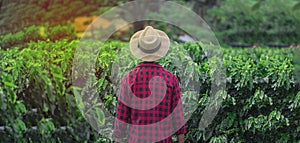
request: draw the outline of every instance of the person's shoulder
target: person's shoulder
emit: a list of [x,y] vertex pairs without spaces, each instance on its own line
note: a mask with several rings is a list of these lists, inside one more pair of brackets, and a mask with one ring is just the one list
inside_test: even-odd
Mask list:
[[165,72],[167,77],[170,81],[174,83],[174,82],[178,82],[178,79],[176,75],[172,72],[163,67],[163,71]]
[[162,69],[163,71],[164,72],[168,75],[172,77],[176,76],[175,75],[174,73],[170,71],[163,67]]
[[135,75],[135,68],[131,70],[127,72],[126,72],[122,78],[122,82],[124,82],[122,83],[130,81],[130,79],[134,78],[131,76]]

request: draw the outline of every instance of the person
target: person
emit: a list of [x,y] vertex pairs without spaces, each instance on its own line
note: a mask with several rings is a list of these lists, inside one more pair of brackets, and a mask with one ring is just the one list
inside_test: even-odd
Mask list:
[[118,99],[116,112],[116,116],[114,124],[114,132],[113,132],[116,142],[121,142],[127,139],[127,143],[145,143],[149,142],[168,143],[172,143],[172,135],[176,133],[179,143],[184,143],[184,136],[187,132],[183,114],[183,106],[181,102],[181,93],[179,81],[174,74],[161,66],[157,61],[165,56],[169,49],[170,41],[166,33],[147,25],[144,29],[137,32],[132,36],[129,43],[131,52],[135,57],[142,60],[136,67],[126,74],[122,79],[118,93]]

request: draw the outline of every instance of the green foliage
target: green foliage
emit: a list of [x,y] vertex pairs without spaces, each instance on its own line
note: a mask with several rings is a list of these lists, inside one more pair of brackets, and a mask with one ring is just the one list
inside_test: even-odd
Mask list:
[[14,47],[18,47],[23,48],[27,46],[27,43],[34,42],[36,42],[46,40],[54,41],[58,40],[67,39],[71,41],[77,38],[76,35],[75,30],[73,27],[69,26],[60,26],[60,25],[53,27],[49,27],[48,25],[42,26],[38,26],[32,25],[34,26],[27,27],[23,29],[23,30],[16,33],[10,33],[5,35],[1,35],[0,38],[1,43],[0,44],[1,49],[5,49]]
[[[199,139],[208,140],[211,136],[213,141],[221,135],[222,138],[226,137],[224,141],[243,142],[274,142],[278,140],[285,140],[288,142],[296,138],[298,125],[297,124],[298,120],[297,115],[299,113],[288,108],[289,102],[294,102],[294,98],[299,90],[299,85],[295,84],[293,69],[291,62],[293,55],[293,49],[270,49],[266,48],[244,49],[237,49],[229,48],[227,49],[223,49],[224,60],[227,70],[227,96],[223,96],[223,105],[214,121],[204,133],[194,132],[194,134]],[[297,120],[296,123],[291,124],[291,120]],[[192,138],[191,132],[188,139]],[[290,138],[285,137],[287,133]]]
[[[89,135],[92,129],[87,124],[82,117],[81,113],[78,109],[73,95],[71,75],[72,75],[72,60],[78,41],[69,42],[66,38],[65,40],[52,42],[48,41],[29,42],[26,48],[20,49],[16,48],[1,50],[1,74],[0,78],[1,106],[1,118],[0,126],[4,126],[7,128],[2,136],[5,134],[11,134],[8,138],[1,138],[1,142],[18,142],[27,139],[34,142],[44,142],[49,141],[54,142],[61,140],[79,142],[90,139]],[[63,127],[62,129],[54,127]],[[94,137],[98,136],[95,133]],[[68,134],[71,136],[64,136]],[[68,126],[67,128],[63,126]]]
[[[0,142],[109,142],[109,139],[103,137],[95,131],[87,121],[93,121],[92,127],[100,128],[107,123],[106,112],[101,110],[104,106],[111,114],[115,113],[114,108],[117,100],[116,93],[120,78],[141,61],[135,59],[131,54],[127,43],[112,41],[105,43],[94,41],[70,41],[66,40],[29,42],[23,49],[16,48],[0,49],[0,115]],[[299,118],[300,99],[299,84],[295,82],[293,55],[294,49],[280,49],[262,48],[244,49],[222,48],[223,60],[226,67],[226,91],[218,91],[216,95],[224,99],[217,115],[211,124],[204,130],[199,130],[199,122],[203,116],[204,108],[208,105],[215,104],[210,95],[212,75],[216,72],[213,68],[220,59],[216,58],[208,58],[210,54],[217,51],[206,51],[211,45],[196,43],[173,44],[167,56],[157,61],[180,78],[186,84],[182,86],[183,95],[188,97],[186,102],[198,98],[197,108],[187,123],[188,131],[185,142],[284,142],[299,141],[299,134],[300,129]],[[198,93],[187,92],[194,82],[199,82]],[[82,80],[89,86],[81,89],[71,83]],[[94,77],[83,74],[88,73],[91,67],[95,70]],[[97,92],[93,93],[89,92],[90,86],[96,86]],[[99,54],[91,55],[84,54],[97,49]],[[81,97],[83,92],[89,93],[87,97]],[[73,68],[75,63],[78,69]],[[71,74],[75,74],[73,80]],[[95,60],[95,65],[91,64]],[[86,47],[80,49],[77,47]]]
[[212,23],[217,32],[218,39],[225,43],[229,43],[233,42],[240,43],[287,43],[289,44],[294,43],[298,43],[300,37],[298,32],[299,26],[299,9],[295,9],[299,3],[299,1],[293,0],[260,0],[262,1],[254,0],[243,1],[231,0],[226,0],[221,3],[219,7],[208,10],[208,14],[207,19],[211,20],[210,23]]
[[68,41],[71,41],[77,38],[76,35],[74,27],[66,25],[62,26],[60,25],[52,27],[50,27],[46,25],[46,26],[42,28],[45,28],[45,34],[44,39],[49,39],[50,41],[54,41],[64,39],[68,39]]
[[42,40],[43,38],[39,33],[39,27],[34,26],[30,26],[22,31],[15,33],[11,33],[4,35],[3,34],[0,38],[1,42],[0,47],[2,47],[4,49],[9,48],[14,46],[19,45],[25,44],[31,41],[35,41]]

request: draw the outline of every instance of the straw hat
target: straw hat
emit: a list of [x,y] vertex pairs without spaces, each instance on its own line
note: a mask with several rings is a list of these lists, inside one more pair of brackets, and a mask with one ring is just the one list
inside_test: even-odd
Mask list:
[[155,61],[165,56],[167,53],[169,49],[170,43],[169,36],[168,38],[167,34],[160,30],[155,29],[151,26],[147,26],[144,30],[141,30],[137,32],[131,37],[130,42],[130,48],[131,52],[135,57],[144,61]]

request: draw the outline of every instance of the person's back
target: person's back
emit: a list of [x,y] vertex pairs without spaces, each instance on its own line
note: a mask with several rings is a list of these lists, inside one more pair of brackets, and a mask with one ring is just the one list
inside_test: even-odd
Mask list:
[[[172,142],[172,134],[175,133],[180,137],[181,143],[183,140],[183,134],[187,133],[184,125],[183,110],[180,98],[181,95],[179,82],[175,75],[168,71],[155,61],[163,56],[160,55],[159,57],[150,56],[146,57],[150,54],[144,51],[146,54],[142,57],[140,57],[144,61],[140,63],[132,70],[123,77],[118,94],[118,103],[116,115],[114,134],[117,139],[123,138],[128,136],[127,142],[132,143],[157,142],[170,143]],[[146,27],[144,31],[140,33],[140,35],[144,34],[148,31],[153,30],[152,27]],[[164,43],[160,43],[156,45],[160,46]],[[133,49],[131,53],[136,54]],[[131,41],[131,48],[134,47]],[[137,47],[140,48],[139,41]],[[156,53],[153,49],[151,53]],[[138,57],[141,55],[134,55]],[[155,50],[155,46],[153,46]]]

